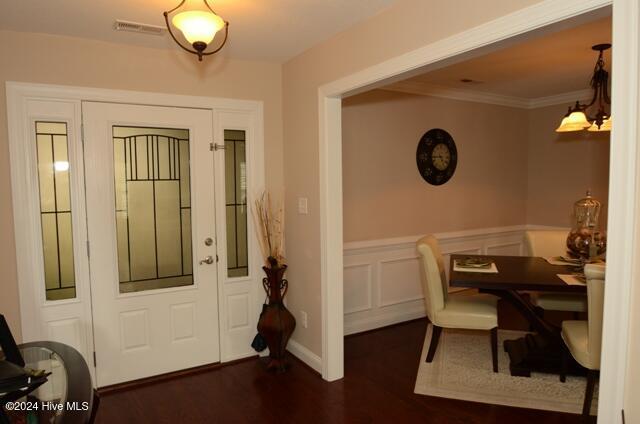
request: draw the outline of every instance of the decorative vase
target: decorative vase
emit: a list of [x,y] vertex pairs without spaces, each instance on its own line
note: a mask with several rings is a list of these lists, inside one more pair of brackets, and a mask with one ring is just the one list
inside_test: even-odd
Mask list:
[[268,297],[268,304],[264,305],[263,310],[260,316],[257,327],[259,333],[265,339],[270,352],[270,359],[267,369],[282,372],[286,370],[285,354],[288,341],[295,328],[296,324],[295,318],[288,310],[283,303],[288,287],[288,281],[282,277],[287,269],[286,265],[279,266],[276,261],[271,261],[271,268],[263,267],[267,277],[263,278],[263,285]]

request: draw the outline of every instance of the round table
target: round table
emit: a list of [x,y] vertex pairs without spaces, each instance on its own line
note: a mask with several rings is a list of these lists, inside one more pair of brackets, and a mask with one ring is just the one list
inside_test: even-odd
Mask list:
[[25,362],[25,368],[44,371],[49,374],[46,381],[28,393],[18,392],[3,395],[16,400],[12,402],[10,407],[5,408],[5,417],[0,417],[0,422],[21,423],[85,424],[93,421],[98,405],[98,398],[93,388],[88,366],[80,353],[72,347],[58,342],[43,341],[26,343],[19,346],[20,350]]

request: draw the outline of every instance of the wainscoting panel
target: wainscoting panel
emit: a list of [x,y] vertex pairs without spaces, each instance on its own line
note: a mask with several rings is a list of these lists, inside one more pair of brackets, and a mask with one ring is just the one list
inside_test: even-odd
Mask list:
[[406,303],[415,300],[419,300],[423,298],[420,280],[419,262],[417,257],[414,254],[412,257],[390,260],[382,260],[378,262],[379,276],[379,301],[378,306],[385,307]]
[[[415,248],[415,243],[421,236],[344,243],[344,329],[345,335],[361,332],[425,316],[423,293],[420,278],[418,255]],[[524,232],[528,229],[557,229],[551,227],[521,225],[508,227],[492,228],[435,234],[440,244],[446,266],[447,279],[449,271],[448,266],[451,254],[476,254],[520,256],[526,254],[524,242]],[[460,289],[449,289],[454,292]]]
[[372,279],[371,264],[355,264],[353,265],[344,266],[344,309],[345,313],[352,313],[370,310],[372,307]]

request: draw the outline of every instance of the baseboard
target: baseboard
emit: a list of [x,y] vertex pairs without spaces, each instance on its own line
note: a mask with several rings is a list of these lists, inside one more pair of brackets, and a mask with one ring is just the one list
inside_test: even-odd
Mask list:
[[308,349],[304,346],[294,340],[290,340],[288,343],[287,349],[290,353],[303,362],[318,373],[322,374],[322,361],[320,357]]

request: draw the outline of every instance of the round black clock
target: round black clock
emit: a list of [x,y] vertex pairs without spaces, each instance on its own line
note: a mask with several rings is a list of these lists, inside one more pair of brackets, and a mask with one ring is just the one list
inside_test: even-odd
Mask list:
[[447,182],[453,175],[455,171],[457,163],[457,151],[455,143],[450,134],[446,131],[438,128],[434,128],[426,132],[421,138],[416,151],[416,161],[419,172],[424,180],[433,185],[441,185]]

